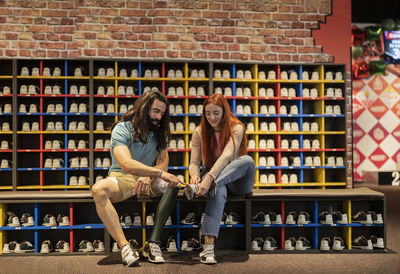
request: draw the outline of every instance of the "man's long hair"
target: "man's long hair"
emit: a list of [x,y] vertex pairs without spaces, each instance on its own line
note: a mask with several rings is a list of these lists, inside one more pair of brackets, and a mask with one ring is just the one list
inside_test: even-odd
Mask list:
[[129,121],[131,123],[134,133],[133,137],[132,142],[138,140],[142,143],[147,143],[151,126],[151,121],[149,118],[149,112],[154,101],[157,99],[166,104],[166,110],[159,123],[159,127],[155,132],[158,141],[157,144],[157,151],[159,151],[166,148],[170,138],[169,117],[169,104],[167,99],[161,92],[157,91],[148,91],[143,94],[134,102],[133,107],[128,110],[117,122],[112,125],[112,130],[118,122],[125,122]]
[[[208,168],[206,169],[211,169],[215,162],[214,159],[214,152],[216,148],[216,143],[214,135],[214,129],[209,123],[206,118],[206,105],[211,104],[211,103],[220,107],[223,109],[223,116],[221,120],[219,125],[220,129],[220,141],[221,151],[222,151],[231,137],[234,142],[233,135],[233,127],[238,124],[242,125],[244,127],[243,123],[231,112],[230,107],[227,101],[223,95],[219,94],[213,94],[206,99],[203,103],[203,111],[201,120],[200,124],[202,144],[202,156],[205,162],[204,165]],[[243,136],[241,144],[237,144],[233,143],[235,147],[239,145],[239,156],[246,155],[247,153],[247,137],[246,132]]]

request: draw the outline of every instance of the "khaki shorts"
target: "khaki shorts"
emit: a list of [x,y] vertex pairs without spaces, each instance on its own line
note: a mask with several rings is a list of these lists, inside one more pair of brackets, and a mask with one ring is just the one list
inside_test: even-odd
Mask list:
[[[123,200],[125,200],[133,196],[133,190],[137,183],[137,179],[140,177],[129,174],[125,174],[120,172],[110,172],[109,176],[107,178],[112,180],[117,183],[120,189],[123,194]],[[154,197],[153,193],[150,190],[150,186],[149,189],[144,195],[147,196]]]

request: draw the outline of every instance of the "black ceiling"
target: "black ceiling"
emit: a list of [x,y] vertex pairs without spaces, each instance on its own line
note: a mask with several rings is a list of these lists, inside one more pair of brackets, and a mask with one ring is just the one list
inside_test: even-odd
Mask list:
[[400,0],[352,0],[352,23],[381,23],[383,19],[388,18],[396,19],[400,19]]

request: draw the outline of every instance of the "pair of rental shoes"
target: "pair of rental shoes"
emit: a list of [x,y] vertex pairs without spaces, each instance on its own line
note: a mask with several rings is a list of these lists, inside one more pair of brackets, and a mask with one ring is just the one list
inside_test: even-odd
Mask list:
[[[196,194],[199,188],[200,184],[187,184],[184,190],[184,193],[187,199],[190,200],[194,199],[194,198],[198,196]],[[214,180],[207,193],[203,196],[206,198],[211,198],[215,196],[217,190]]]
[[[159,244],[155,242],[148,241],[145,246],[142,253],[144,257],[148,258],[149,261],[153,263],[164,263],[165,261],[163,257],[162,258],[162,253]],[[133,266],[137,264],[140,257],[138,252],[129,244],[128,244],[121,248],[121,255],[123,263],[128,267]],[[214,245],[204,245],[203,250],[200,254],[200,258],[202,263],[207,264],[213,264],[217,263],[214,252]]]

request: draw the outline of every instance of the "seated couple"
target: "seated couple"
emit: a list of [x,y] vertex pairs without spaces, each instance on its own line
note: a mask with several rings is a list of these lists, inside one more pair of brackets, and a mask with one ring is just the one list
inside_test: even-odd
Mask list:
[[[157,91],[147,91],[136,100],[133,107],[113,126],[111,137],[111,150],[112,164],[107,178],[100,180],[94,185],[92,190],[97,212],[105,227],[121,249],[122,262],[127,266],[137,265],[139,258],[139,253],[129,243],[125,237],[117,213],[113,204],[124,200],[132,196],[148,195],[153,197],[162,195],[155,214],[155,224],[151,235],[145,245],[142,253],[151,263],[165,263],[160,247],[160,239],[166,222],[175,207],[180,184],[186,185],[184,193],[188,199],[204,196],[208,198],[203,222],[200,229],[205,241],[200,257],[202,263],[213,264],[217,263],[214,252],[214,241],[218,236],[220,224],[228,194],[235,195],[243,195],[251,192],[254,184],[255,165],[253,159],[247,155],[247,138],[244,126],[231,112],[228,102],[222,95],[214,94],[208,97],[203,104],[203,114],[200,125],[195,129],[192,135],[192,148],[189,169],[190,181],[188,185],[181,181],[174,175],[168,172],[168,157],[167,146],[170,135],[169,125],[168,100],[163,94]],[[204,170],[200,173],[200,166],[205,166]]]

